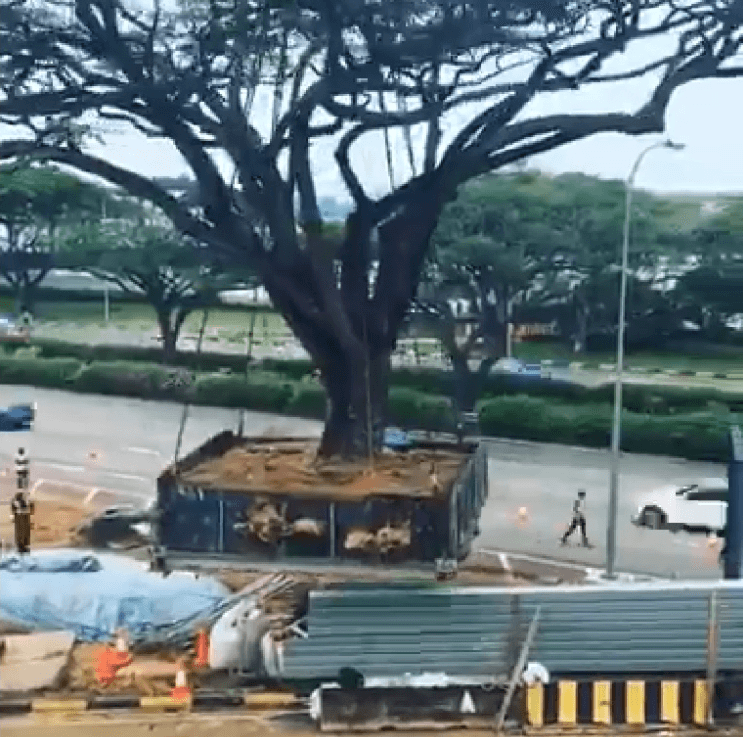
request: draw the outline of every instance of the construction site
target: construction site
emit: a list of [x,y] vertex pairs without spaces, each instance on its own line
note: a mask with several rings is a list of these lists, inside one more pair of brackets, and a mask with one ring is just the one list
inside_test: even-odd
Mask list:
[[[35,499],[34,550],[30,555],[2,554],[0,612],[0,715],[4,719],[61,714],[80,716],[174,712],[174,719],[191,719],[206,711],[250,717],[258,731],[492,730],[676,727],[691,729],[735,725],[743,708],[743,585],[731,569],[722,582],[588,580],[566,566],[550,575],[506,566],[497,558],[473,549],[488,488],[487,451],[477,443],[422,439],[401,450],[389,448],[357,465],[318,460],[310,438],[247,437],[223,431],[161,470],[152,506],[113,516],[104,508],[83,514],[78,505],[49,498]],[[740,451],[734,445],[730,469],[731,513],[742,517]]]

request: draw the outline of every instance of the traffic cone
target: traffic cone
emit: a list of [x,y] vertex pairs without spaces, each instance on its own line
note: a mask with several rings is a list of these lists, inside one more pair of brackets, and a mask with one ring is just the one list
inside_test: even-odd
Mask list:
[[202,628],[198,632],[196,637],[194,666],[198,668],[204,668],[208,667],[209,643],[209,637],[206,629]]
[[171,691],[171,698],[179,700],[186,700],[190,698],[191,694],[191,690],[188,685],[187,675],[184,664],[181,662],[175,678],[175,686]]

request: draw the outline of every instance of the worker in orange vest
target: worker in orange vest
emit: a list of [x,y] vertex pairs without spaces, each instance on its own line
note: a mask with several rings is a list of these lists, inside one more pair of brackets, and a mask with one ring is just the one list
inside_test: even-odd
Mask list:
[[128,637],[125,631],[120,630],[115,639],[115,644],[110,644],[102,648],[96,653],[95,664],[95,673],[97,682],[104,686],[109,685],[114,682],[117,672],[122,668],[130,664],[133,659],[129,651]]

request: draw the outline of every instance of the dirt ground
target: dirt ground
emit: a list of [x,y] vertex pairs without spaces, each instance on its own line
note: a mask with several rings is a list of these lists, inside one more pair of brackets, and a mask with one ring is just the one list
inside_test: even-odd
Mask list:
[[353,464],[321,463],[316,460],[316,443],[277,442],[266,446],[240,445],[230,449],[218,457],[204,460],[195,467],[182,473],[183,482],[202,488],[217,488],[235,490],[261,489],[269,492],[292,493],[306,493],[319,496],[358,500],[380,492],[410,496],[435,497],[448,488],[466,458],[466,454],[453,451],[414,450],[407,453],[386,453],[375,459],[373,468],[366,463]]
[[[82,520],[98,508],[94,505],[85,506],[83,497],[77,498],[69,495],[63,487],[56,488],[52,485],[46,485],[43,492],[36,492],[31,496],[36,508],[32,517],[31,549],[38,548],[70,546],[74,544],[73,531]],[[14,525],[10,511],[10,502],[15,489],[8,477],[0,479],[0,536],[5,554],[15,550],[14,533]]]

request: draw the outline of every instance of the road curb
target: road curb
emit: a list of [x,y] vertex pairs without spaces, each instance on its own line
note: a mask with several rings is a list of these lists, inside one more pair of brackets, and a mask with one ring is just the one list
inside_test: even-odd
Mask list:
[[290,710],[303,708],[304,701],[292,692],[212,691],[196,691],[186,698],[175,698],[171,696],[143,696],[124,694],[87,695],[67,698],[54,698],[50,697],[3,699],[0,703],[0,717],[28,714],[45,715],[71,715],[96,712],[130,710],[145,713],[177,711],[194,712],[220,710],[240,710],[246,713],[261,711]]

